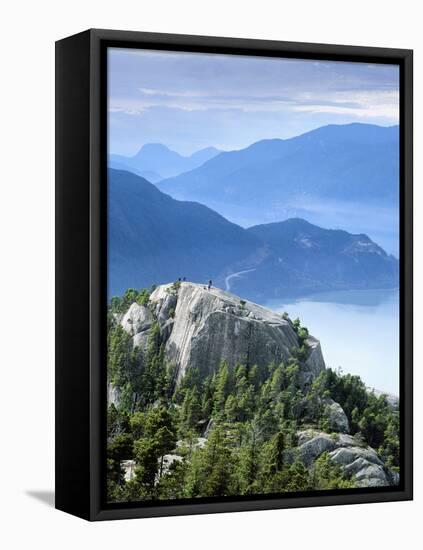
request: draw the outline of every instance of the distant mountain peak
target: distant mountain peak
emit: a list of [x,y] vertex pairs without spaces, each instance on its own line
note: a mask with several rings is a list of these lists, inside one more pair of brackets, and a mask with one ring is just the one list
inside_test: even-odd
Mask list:
[[138,154],[143,153],[151,151],[157,151],[170,152],[178,154],[165,145],[161,143],[145,143],[147,144],[142,145],[138,151],[135,156],[140,155]]
[[207,147],[195,152],[189,156],[184,156],[173,150],[161,143],[145,143],[134,156],[128,157],[112,154],[109,155],[109,162],[113,167],[120,168],[126,168],[131,171],[143,175],[152,174],[155,183],[164,178],[172,177],[199,167],[206,162],[220,153],[219,150],[213,147]]
[[[318,206],[323,211],[328,211],[327,204],[340,201],[344,207],[349,206],[356,209],[358,204],[383,208],[397,206],[399,193],[399,137],[398,126],[387,127],[360,123],[343,125],[327,125],[289,139],[276,138],[261,140],[243,149],[221,153],[199,167],[176,177],[164,179],[159,184],[160,189],[181,200],[196,200],[213,208],[229,219],[244,226],[283,219],[292,212],[296,211],[309,218]],[[328,212],[329,224],[337,217]]]
[[291,218],[280,222],[255,226],[245,229],[230,222],[213,210],[195,202],[178,201],[163,193],[145,179],[126,171],[110,170],[109,185],[110,202],[109,221],[109,254],[110,266],[109,293],[120,294],[126,288],[141,287],[185,277],[196,282],[204,282],[212,279],[214,284],[227,285],[231,279],[230,287],[256,302],[298,293],[304,294],[328,290],[392,288],[398,284],[398,262],[364,234],[352,234],[340,229],[323,229],[301,218]]
[[298,217],[293,217],[279,222],[275,222],[275,225],[280,224],[287,225],[285,226],[302,227],[317,227],[317,226],[302,218]]
[[399,125],[384,126],[373,124],[356,122],[345,124],[334,124],[334,123],[319,127],[303,134],[297,137],[300,138],[305,136],[309,137],[320,136],[328,138],[336,138],[337,140],[358,141],[361,143],[370,143],[382,141],[389,141],[398,137]]
[[329,235],[338,233],[341,235],[368,242],[373,242],[367,234],[363,233],[351,233],[339,228],[325,228],[319,225],[310,222],[303,218],[297,217],[293,217],[278,222],[274,222],[252,226],[248,229],[255,231],[262,229],[268,231],[278,231],[285,232],[286,230],[295,231],[308,231],[317,234],[325,234]]
[[213,146],[209,146],[192,153],[190,156],[196,155],[200,153],[211,152],[213,152],[217,154],[221,152],[223,152],[222,151]]

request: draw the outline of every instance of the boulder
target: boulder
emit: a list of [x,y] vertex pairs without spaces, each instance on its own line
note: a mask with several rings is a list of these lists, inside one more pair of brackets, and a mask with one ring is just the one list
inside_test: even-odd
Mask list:
[[152,326],[154,318],[150,310],[145,306],[141,305],[137,303],[133,303],[123,317],[121,321],[121,325],[125,331],[132,335],[135,335],[146,331]]
[[113,404],[114,406],[118,407],[120,402],[120,397],[121,393],[120,389],[112,384],[113,383],[108,383],[108,388],[107,386],[108,393],[108,397],[107,401],[108,405],[109,406]]
[[349,424],[348,419],[344,411],[340,405],[331,398],[326,398],[324,401],[329,422],[329,429],[335,432],[345,433],[349,433]]
[[353,463],[356,459],[361,458],[367,462],[382,466],[383,466],[383,462],[380,459],[377,454],[372,448],[368,447],[364,448],[351,446],[353,447],[344,447],[338,448],[332,452],[330,456],[333,461],[345,467]]
[[390,483],[390,485],[394,486],[399,485],[400,479],[400,475],[399,473],[389,469],[388,474],[387,473]]
[[[306,467],[310,468],[318,457],[327,451],[331,460],[340,465],[347,475],[351,477],[358,487],[374,487],[394,485],[398,484],[398,479],[393,472],[388,471],[374,449],[367,446],[358,446],[356,439],[352,436],[345,434],[329,434],[313,429],[308,429],[297,432],[299,456]],[[286,460],[292,462],[296,453],[292,452],[286,455]]]
[[360,487],[381,487],[390,485],[384,470],[382,466],[377,465],[373,464],[367,464],[354,475],[356,483]]
[[347,474],[354,478],[358,486],[368,486],[372,487],[381,486],[385,486],[390,484],[384,469],[382,465],[371,463],[362,457],[360,457],[344,467]]
[[373,487],[390,486],[391,482],[383,463],[374,450],[369,447],[364,448],[353,446],[351,447],[341,447],[331,452],[329,456],[335,462],[342,466],[345,472],[352,477],[358,487]]
[[300,455],[301,460],[306,467],[310,467],[313,463],[322,453],[332,451],[336,447],[336,443],[333,437],[327,434],[322,432],[315,436],[311,439],[305,442],[299,447]]
[[361,457],[359,457],[352,462],[345,465],[345,470],[347,474],[351,476],[355,475],[359,472],[364,469],[368,466],[368,461]]
[[[297,436],[298,445],[300,446],[317,436],[325,433],[318,430],[312,428],[308,428],[308,429],[297,431],[296,437]],[[324,434],[327,435],[329,434]]]
[[360,446],[354,436],[349,435],[349,434],[340,433],[338,434],[337,435],[337,446],[340,447],[347,447]]

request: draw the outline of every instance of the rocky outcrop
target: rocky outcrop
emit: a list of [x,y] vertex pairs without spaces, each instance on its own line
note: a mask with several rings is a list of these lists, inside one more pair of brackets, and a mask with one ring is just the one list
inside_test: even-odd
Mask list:
[[325,368],[325,364],[319,340],[311,336],[310,336],[305,340],[309,350],[309,354],[306,361],[307,369],[313,379],[315,377]]
[[[300,374],[298,388],[302,393],[292,408],[292,413],[299,425],[310,427],[297,432],[298,445],[285,451],[285,459],[291,463],[298,456],[308,469],[312,469],[315,462],[323,453],[327,453],[332,462],[339,465],[358,487],[379,487],[399,484],[399,476],[387,468],[374,449],[364,444],[359,437],[348,435],[350,429],[348,419],[340,404],[324,394],[309,393],[312,382],[326,368],[319,341],[312,336],[307,336],[305,349],[290,318],[219,289],[186,282],[158,286],[151,295],[146,305],[133,303],[126,313],[114,318],[131,337],[134,348],[138,347],[141,366],[153,329],[160,331],[160,342],[167,362],[176,368],[179,381],[191,367],[197,368],[202,379],[216,371],[223,359],[232,367],[238,364],[257,365],[259,369],[266,369],[270,363],[288,362],[293,356],[297,356]],[[213,418],[207,417],[197,423],[202,436],[194,446],[203,447],[214,424]],[[181,459],[179,442],[173,453],[164,456],[161,466],[163,475]],[[121,398],[121,390],[110,383],[108,387],[108,403],[118,406]],[[329,434],[315,428],[317,422],[325,426]],[[399,406],[392,399],[392,407]],[[134,405],[137,396],[133,393]]]
[[166,475],[175,463],[179,463],[183,461],[183,457],[179,455],[175,454],[166,454],[160,459],[159,457],[159,462],[161,462],[160,469],[160,470],[157,476],[157,481],[160,477],[160,473],[162,476]]
[[[355,437],[345,434],[329,434],[311,429],[297,432],[298,440],[298,449],[299,457],[306,467],[310,468],[318,457],[327,452],[332,461],[340,465],[346,474],[352,478],[358,487],[377,487],[395,485],[399,482],[398,475],[386,468],[374,449],[360,443]],[[287,460],[292,460],[295,453],[290,452]]]
[[[188,369],[195,366],[203,378],[216,371],[223,359],[231,366],[238,364],[255,365],[264,370],[272,362],[286,362],[301,344],[290,319],[273,311],[219,289],[187,282],[158,286],[151,295],[147,305],[133,303],[119,321],[121,325],[132,337],[134,347],[138,347],[142,355],[146,352],[151,328],[156,321],[159,327],[167,361],[176,367],[179,381]],[[307,355],[300,363],[300,383],[304,386],[310,385],[320,372],[326,369],[319,340],[309,335],[306,342]],[[328,397],[321,402],[324,407],[330,430],[341,433],[349,433],[348,420],[340,405]],[[119,404],[119,392],[111,386],[109,390],[109,403]],[[310,405],[305,398],[303,403],[299,403],[297,413],[300,417]]]
[[123,317],[121,321],[121,325],[127,332],[133,336],[140,334],[148,330],[152,326],[154,319],[153,315],[149,308],[145,306],[141,305],[137,303],[133,303]]
[[299,452],[301,460],[306,467],[310,467],[313,463],[322,453],[332,451],[335,449],[336,445],[334,438],[328,434],[323,432],[310,434],[310,436],[303,432],[299,432]]
[[121,392],[119,388],[115,386],[111,383],[108,383],[107,390],[108,406],[113,405],[118,406],[120,401],[120,396]]
[[331,398],[327,398],[324,400],[325,408],[325,412],[327,416],[329,424],[329,429],[335,432],[346,433],[350,432],[348,419],[344,411],[340,405]]
[[[149,304],[159,323],[166,343],[165,352],[167,360],[178,367],[178,376],[182,377],[190,365],[196,365],[202,376],[206,376],[216,370],[223,359],[231,365],[239,363],[265,368],[272,361],[278,362],[288,360],[293,349],[299,347],[298,338],[290,320],[277,313],[251,302],[245,301],[234,295],[216,288],[208,289],[202,285],[182,282],[178,289],[173,285],[161,285],[152,293]],[[319,342],[311,336],[307,341],[309,348],[309,355],[304,364],[305,379],[309,380],[315,377],[325,366]]]

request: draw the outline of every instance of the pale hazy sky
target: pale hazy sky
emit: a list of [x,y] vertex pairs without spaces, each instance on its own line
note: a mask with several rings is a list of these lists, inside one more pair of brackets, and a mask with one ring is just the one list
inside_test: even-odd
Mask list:
[[338,62],[155,51],[109,48],[109,148],[111,153],[133,155],[145,143],[162,143],[182,154],[188,154],[208,146],[214,146],[224,150],[238,149],[264,138],[285,138],[300,134],[325,124],[359,122],[387,125],[399,124],[399,70],[397,66]]

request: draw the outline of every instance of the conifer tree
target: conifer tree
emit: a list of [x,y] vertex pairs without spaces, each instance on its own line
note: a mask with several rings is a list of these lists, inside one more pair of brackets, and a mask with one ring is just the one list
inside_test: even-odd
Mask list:
[[220,365],[219,370],[216,377],[214,399],[214,414],[221,417],[224,411],[225,402],[230,390],[230,377],[228,365],[225,361],[222,361]]

